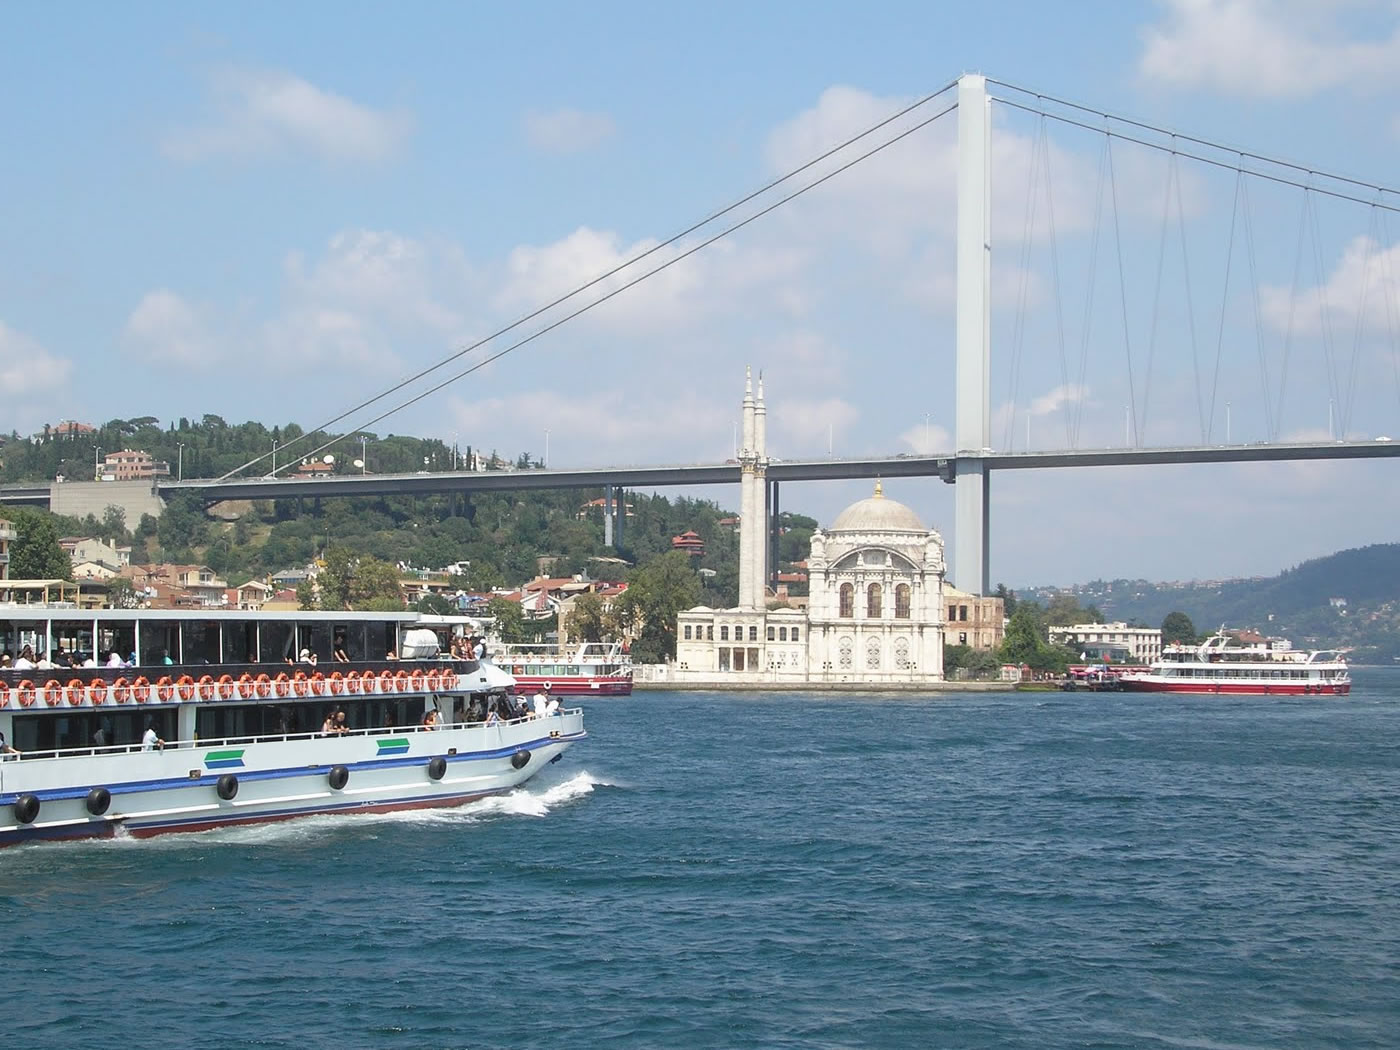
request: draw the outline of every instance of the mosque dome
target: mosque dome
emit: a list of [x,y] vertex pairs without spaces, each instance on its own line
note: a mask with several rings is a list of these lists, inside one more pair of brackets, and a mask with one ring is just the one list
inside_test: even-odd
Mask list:
[[904,504],[883,497],[881,484],[877,483],[874,495],[850,505],[838,515],[828,531],[834,533],[843,531],[862,532],[884,532],[897,531],[926,533],[927,529],[915,512]]

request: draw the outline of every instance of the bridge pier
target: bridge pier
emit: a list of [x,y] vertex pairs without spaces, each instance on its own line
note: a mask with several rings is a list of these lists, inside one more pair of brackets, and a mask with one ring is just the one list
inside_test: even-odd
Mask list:
[[606,485],[604,499],[604,545],[613,549],[613,498],[614,490],[612,485]]
[[954,467],[955,517],[953,578],[958,588],[984,595],[989,590],[988,467],[980,459],[964,458],[962,454],[990,449],[990,262],[991,244],[990,199],[990,116],[984,76],[966,74],[958,80],[958,168],[956,248],[957,270],[955,420],[957,457]]

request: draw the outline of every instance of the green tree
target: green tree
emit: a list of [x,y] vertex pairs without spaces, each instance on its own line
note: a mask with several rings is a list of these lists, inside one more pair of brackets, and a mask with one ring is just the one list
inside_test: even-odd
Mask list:
[[608,633],[603,601],[594,593],[585,593],[575,599],[565,621],[567,635],[571,641],[582,642],[602,642]]
[[59,536],[52,514],[36,508],[17,507],[3,510],[0,515],[12,522],[18,537],[10,546],[10,579],[55,579],[72,580],[71,560],[58,543]]
[[524,641],[527,635],[524,629],[524,617],[520,604],[498,596],[490,599],[487,604],[487,613],[494,620],[496,632],[501,641],[506,644],[517,644]]
[[402,609],[404,604],[398,571],[395,566],[372,556],[366,556],[359,559],[350,582],[350,603],[353,608],[359,610],[386,611]]
[[296,594],[299,610],[311,610],[317,608],[317,598],[315,585],[311,579],[307,578],[300,581],[296,589]]
[[357,570],[357,559],[353,551],[346,545],[331,545],[326,551],[317,581],[320,592],[320,608],[327,610],[342,610],[350,608],[351,598],[351,581]]
[[681,552],[669,552],[658,557],[629,574],[628,588],[616,602],[620,623],[636,638],[631,647],[632,656],[640,662],[661,662],[675,657],[678,612],[698,605],[701,589],[696,573],[691,569],[689,557]]
[[1198,639],[1198,634],[1191,619],[1185,613],[1178,611],[1173,611],[1164,618],[1161,625],[1162,638],[1163,644],[1194,644]]
[[1008,589],[1004,583],[999,583],[996,588],[995,595],[1003,600],[1004,606],[1004,614],[1007,618],[1014,614],[1018,600],[1016,594],[1013,590]]

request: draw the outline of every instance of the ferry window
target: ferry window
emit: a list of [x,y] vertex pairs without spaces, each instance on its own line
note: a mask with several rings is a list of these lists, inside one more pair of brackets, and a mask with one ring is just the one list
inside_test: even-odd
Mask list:
[[720,641],[729,641],[729,630],[727,625],[721,625],[720,630]]
[[685,625],[684,630],[684,640],[692,640],[692,625]]
[[758,641],[758,631],[756,625],[750,625],[748,633],[748,641]]
[[221,662],[220,645],[220,628],[218,622],[202,621],[185,623],[183,633],[183,657],[185,663],[196,664],[213,664]]
[[140,625],[141,643],[140,661],[143,665],[154,666],[161,665],[167,652],[172,661],[178,662],[180,650],[180,634],[178,622],[170,621],[146,621]]
[[776,641],[776,628],[771,625],[767,627],[767,641]]
[[791,640],[795,642],[800,640],[799,636],[800,628],[794,626],[791,630]]
[[903,619],[910,618],[910,587],[906,584],[898,584],[895,590],[895,617]]
[[854,589],[852,583],[843,583],[840,588],[839,593],[839,616],[842,618],[849,618],[853,617],[853,613],[854,599],[853,600]]
[[779,627],[779,640],[783,641],[787,641],[788,629],[785,627]]
[[867,591],[867,618],[880,618],[882,614],[882,589],[879,583],[870,585]]

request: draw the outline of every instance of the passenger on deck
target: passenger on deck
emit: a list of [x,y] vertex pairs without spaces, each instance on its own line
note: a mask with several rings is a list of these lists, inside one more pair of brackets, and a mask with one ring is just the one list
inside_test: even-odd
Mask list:
[[316,655],[307,648],[303,648],[300,652],[298,662],[304,664],[315,666],[317,662]]
[[116,650],[112,650],[109,654],[106,664],[108,668],[122,668],[126,666],[125,662]]
[[386,652],[386,661],[397,661],[398,657],[396,651],[391,648]]
[[13,756],[18,756],[22,753],[9,744],[3,732],[4,731],[0,731],[0,761],[8,760]]
[[333,645],[333,658],[335,662],[349,662],[349,658],[346,650],[346,640],[344,635],[337,635],[334,640]]
[[472,652],[473,658],[479,662],[485,658],[486,654],[486,648],[485,641],[483,636],[477,636]]
[[547,682],[543,685],[541,692],[537,692],[533,698],[533,713],[535,717],[543,717],[546,715],[550,699],[551,684]]
[[345,721],[345,714],[343,710],[337,709],[327,715],[322,727],[322,734],[327,736],[338,735],[343,735],[349,731]]
[[15,660],[13,665],[15,670],[26,670],[35,669],[34,653],[31,645],[25,645],[22,649],[18,658]]
[[163,750],[165,743],[156,732],[153,721],[148,720],[145,731],[142,738],[141,745],[142,751]]
[[437,708],[433,708],[428,710],[423,719],[422,724],[423,728],[429,730],[437,730],[439,723],[439,718]]

